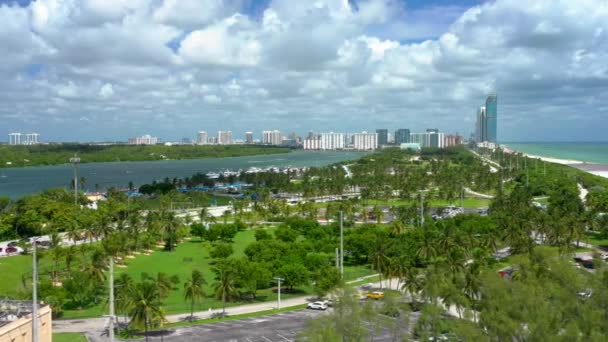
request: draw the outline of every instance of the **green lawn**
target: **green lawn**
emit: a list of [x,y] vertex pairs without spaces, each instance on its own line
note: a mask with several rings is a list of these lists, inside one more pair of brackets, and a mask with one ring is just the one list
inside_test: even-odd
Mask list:
[[586,242],[597,246],[608,246],[608,239],[604,239],[600,237],[598,233],[592,232],[587,232],[588,233],[585,233],[586,237],[587,238],[583,240]]
[[15,256],[0,258],[0,273],[2,276],[2,280],[0,283],[0,297],[6,296],[15,298],[22,286],[22,276],[25,275],[31,278],[32,266],[32,256],[18,255],[20,256]]
[[54,333],[53,332],[52,337],[53,342],[87,342],[86,338],[83,334],[79,333]]
[[[411,205],[416,202],[414,200],[394,199],[390,199],[388,200],[370,200],[366,201],[368,205],[379,205],[398,206],[402,206]],[[465,197],[463,201],[463,206],[466,208],[477,208],[488,207],[490,203],[490,200],[486,199]],[[444,207],[449,205],[453,205],[460,206],[460,200],[458,199],[452,201],[448,201],[437,199],[431,199],[429,205],[432,207]]]

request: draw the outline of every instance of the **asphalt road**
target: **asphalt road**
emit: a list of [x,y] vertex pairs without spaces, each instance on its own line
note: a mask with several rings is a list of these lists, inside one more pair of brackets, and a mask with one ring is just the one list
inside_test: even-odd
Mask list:
[[[306,322],[310,319],[326,316],[331,310],[325,311],[301,310],[266,316],[194,326],[172,329],[172,331],[163,335],[162,340],[168,342],[204,341],[209,342],[284,342],[295,341],[299,332],[306,328]],[[378,342],[395,340],[393,334],[387,330],[385,331],[375,332],[373,340]],[[106,341],[106,339],[87,334],[91,342]],[[161,341],[161,335],[149,337],[149,342]],[[369,326],[364,321],[363,326]]]

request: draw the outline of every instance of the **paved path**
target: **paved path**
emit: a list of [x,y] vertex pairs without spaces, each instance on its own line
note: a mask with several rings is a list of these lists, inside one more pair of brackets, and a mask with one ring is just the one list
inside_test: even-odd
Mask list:
[[[96,318],[57,320],[53,321],[53,332],[96,332],[100,334],[104,331],[108,324],[108,318],[101,317]],[[250,304],[228,307],[226,309],[226,314],[231,316],[270,310],[277,308],[277,302],[267,302]],[[281,300],[281,307],[288,307],[306,304],[317,299],[315,297],[307,296],[302,296]],[[222,312],[222,308],[196,312],[194,313],[195,319],[203,319],[210,318],[214,315]],[[187,320],[191,317],[189,313],[167,315],[167,320],[171,323]],[[369,275],[350,282],[351,283],[374,277],[377,275]],[[381,285],[378,281],[374,286],[380,287]],[[117,318],[122,322],[124,317]],[[384,281],[382,285],[386,285]]]

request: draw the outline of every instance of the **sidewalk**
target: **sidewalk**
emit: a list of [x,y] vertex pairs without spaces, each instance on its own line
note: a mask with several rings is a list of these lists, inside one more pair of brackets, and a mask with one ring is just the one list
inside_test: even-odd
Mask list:
[[[108,318],[104,317],[98,317],[94,318],[73,319],[65,320],[53,320],[53,332],[57,333],[70,332],[98,332],[100,335],[108,324]],[[277,309],[277,301],[268,302],[240,305],[238,306],[226,307],[226,314],[231,316]],[[313,294],[308,296],[303,296],[286,299],[281,301],[281,307],[287,307],[306,304],[315,299]],[[211,318],[214,314],[218,314],[222,312],[222,308],[196,312],[194,314],[195,319],[202,319]],[[166,318],[169,323],[184,321],[190,319],[190,313],[175,314],[167,315]],[[346,283],[348,284],[378,276],[375,274],[358,278]],[[125,317],[117,317],[122,322]],[[374,283],[376,286],[380,283]]]

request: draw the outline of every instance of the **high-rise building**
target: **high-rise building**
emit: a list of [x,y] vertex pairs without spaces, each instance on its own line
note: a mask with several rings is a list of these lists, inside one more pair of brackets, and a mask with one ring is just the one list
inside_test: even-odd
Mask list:
[[409,143],[410,135],[410,130],[408,129],[397,129],[395,133],[394,140],[395,145],[399,145],[403,143]]
[[328,133],[320,133],[320,149],[325,150],[331,150],[344,149],[344,143],[345,141],[343,133],[337,133],[332,132]]
[[245,143],[248,144],[253,144],[253,133],[249,131],[245,133]]
[[378,148],[378,133],[369,133],[365,132],[353,134],[353,148],[357,150],[373,150]]
[[386,129],[376,129],[377,139],[378,145],[380,146],[387,145],[388,143],[388,130]]
[[197,134],[197,138],[196,143],[199,145],[203,145],[208,143],[208,135],[206,131],[199,131]]
[[475,138],[476,142],[482,142],[487,140],[486,125],[486,110],[485,106],[482,106],[478,108],[476,124]]
[[224,145],[229,145],[233,143],[232,132],[230,131],[218,131],[217,142],[217,144]]
[[10,133],[9,136],[9,145],[21,145],[21,138],[22,134],[20,133]]
[[439,129],[435,128],[427,128],[426,131],[428,133],[439,133]]
[[35,133],[29,133],[25,135],[26,138],[24,142],[25,145],[34,145],[39,144],[39,134]]
[[435,130],[431,130],[431,132],[427,132],[423,133],[410,133],[410,143],[414,143],[419,144],[421,148],[444,148],[444,133],[435,132]]
[[262,142],[263,144],[272,145],[281,145],[282,141],[282,137],[281,132],[277,130],[272,130],[274,131],[263,131],[262,136]]
[[128,139],[128,144],[135,145],[154,145],[160,142],[160,138],[149,135],[144,135],[140,137],[133,137]]
[[487,137],[485,141],[491,142],[493,143],[497,143],[497,94],[490,94],[486,99],[485,107],[486,115],[486,131]]

